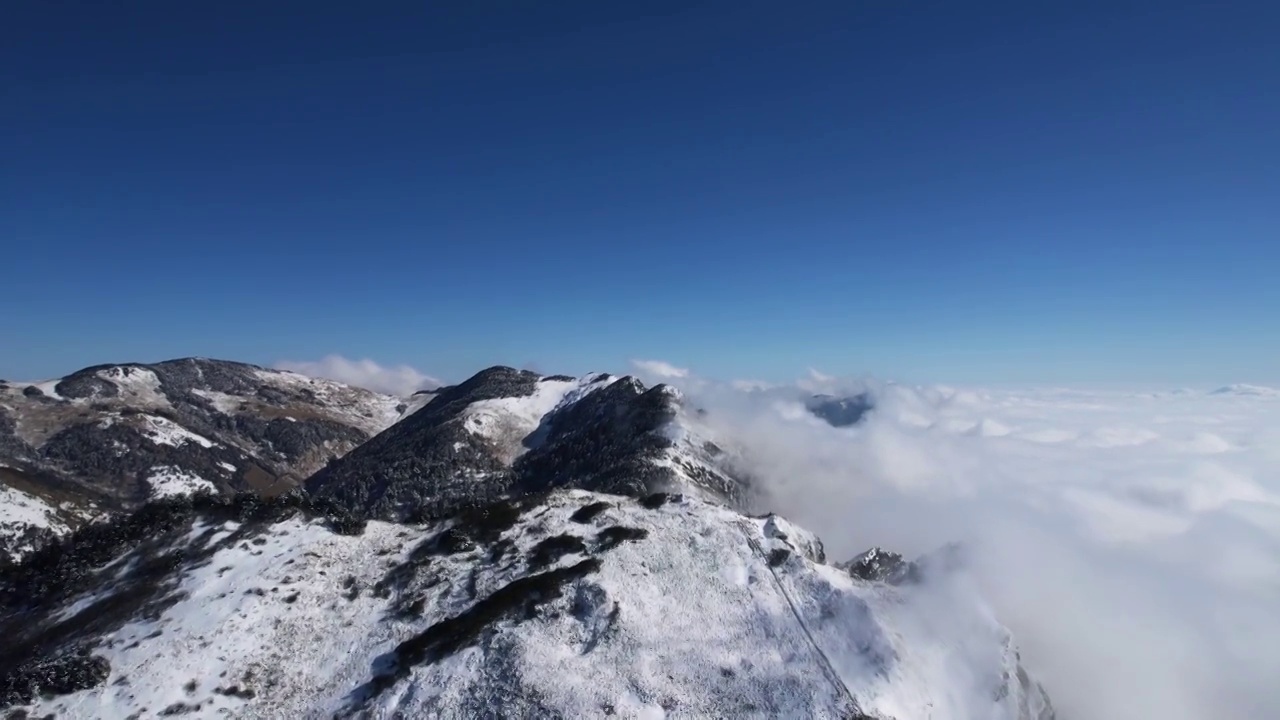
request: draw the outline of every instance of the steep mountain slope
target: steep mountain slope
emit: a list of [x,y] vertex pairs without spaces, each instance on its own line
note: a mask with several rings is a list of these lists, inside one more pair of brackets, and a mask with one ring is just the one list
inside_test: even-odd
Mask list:
[[331,382],[239,363],[201,359],[185,359],[152,364],[105,365],[88,368],[61,379],[30,385],[0,383],[0,506],[8,509],[0,523],[0,557],[27,552],[45,537],[65,531],[87,517],[137,505],[155,496],[205,489],[270,493],[285,491],[335,457],[340,456],[394,422],[406,406],[397,399]]
[[60,552],[44,551],[0,580],[0,629],[10,641],[0,653],[0,707],[70,718],[143,716],[539,718],[662,717],[998,718],[1044,720],[1054,717],[1042,690],[1023,672],[1010,637],[969,589],[961,573],[937,572],[897,586],[861,579],[827,564],[817,539],[778,517],[751,518],[700,500],[667,496],[636,498],[563,490],[492,503],[424,524],[358,523],[326,507],[285,499],[262,503],[184,502],[150,507],[109,532],[89,528]]
[[634,378],[595,373],[581,378],[540,375],[503,366],[484,370],[460,385],[440,389],[430,402],[398,424],[317,473],[305,483],[309,493],[332,499],[353,510],[388,520],[435,514],[511,491],[526,493],[562,487],[574,487],[604,492],[641,494],[670,488],[736,502],[747,490],[716,462],[716,447],[699,437],[677,391],[663,385],[647,388]]

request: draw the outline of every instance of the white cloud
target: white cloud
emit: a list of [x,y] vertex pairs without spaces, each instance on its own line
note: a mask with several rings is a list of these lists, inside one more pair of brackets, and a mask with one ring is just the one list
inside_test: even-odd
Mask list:
[[652,377],[664,379],[677,379],[690,377],[690,371],[661,360],[632,360],[631,364],[635,369],[644,374]]
[[886,385],[886,383],[865,377],[839,376],[828,374],[813,368],[809,368],[804,376],[794,381],[792,389],[799,388],[807,393],[818,394],[851,395],[867,390],[873,387]]
[[833,376],[825,374],[813,368],[809,368],[808,373],[808,378],[814,382],[821,383],[828,383],[835,379]]
[[807,392],[846,386],[833,377],[813,372],[794,386],[745,392],[731,385],[677,379],[725,445],[740,448],[764,495],[761,503],[820,533],[831,555],[842,559],[875,544],[916,555],[956,539],[970,545],[974,573],[1003,621],[1013,628],[1029,668],[1044,682],[1063,717],[1185,719],[1280,717],[1280,613],[1280,472],[1280,400],[1263,394],[1094,392],[1060,389],[1008,391],[859,383],[875,395],[877,406],[862,426],[833,429],[804,412],[800,402]]
[[407,365],[385,367],[369,359],[353,360],[337,355],[329,355],[317,361],[280,361],[275,364],[276,369],[292,371],[311,376],[329,379],[378,392],[401,396],[407,396],[418,390],[437,387],[442,383]]

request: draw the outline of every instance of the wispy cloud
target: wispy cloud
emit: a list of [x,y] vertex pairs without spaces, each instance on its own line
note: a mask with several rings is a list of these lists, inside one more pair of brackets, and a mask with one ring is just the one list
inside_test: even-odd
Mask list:
[[281,360],[274,365],[278,369],[292,371],[311,376],[329,379],[378,392],[401,396],[407,396],[418,390],[433,388],[441,385],[439,381],[407,365],[383,366],[370,359],[353,360],[337,355],[330,355],[315,361],[301,361]]
[[652,377],[664,379],[673,379],[688,378],[691,374],[688,369],[679,367],[662,360],[638,360],[631,360],[632,366],[641,373]]

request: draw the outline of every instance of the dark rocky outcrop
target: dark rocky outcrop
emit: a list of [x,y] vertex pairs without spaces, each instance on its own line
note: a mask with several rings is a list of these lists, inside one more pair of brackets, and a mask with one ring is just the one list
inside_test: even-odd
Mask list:
[[954,572],[962,566],[964,561],[963,547],[952,542],[913,561],[906,561],[901,554],[874,547],[854,558],[836,566],[861,580],[897,585],[920,582],[933,574]]
[[847,427],[859,423],[874,407],[874,401],[870,394],[865,392],[849,396],[841,397],[829,395],[814,395],[806,401],[806,407],[813,414],[834,427]]

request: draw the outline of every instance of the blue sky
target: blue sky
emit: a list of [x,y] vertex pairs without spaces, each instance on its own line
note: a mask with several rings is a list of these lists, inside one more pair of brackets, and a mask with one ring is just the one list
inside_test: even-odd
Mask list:
[[489,364],[534,365],[551,373],[624,368],[630,358],[659,358],[721,378],[791,379],[808,369],[935,382],[1280,382],[1280,7],[1273,3],[1053,3],[844,2],[807,3],[219,3],[25,3],[8,11],[0,80],[0,239],[7,264],[0,300],[8,340],[0,345],[0,378],[55,376],[88,364],[197,355],[270,363],[336,354],[411,366],[451,381]]

